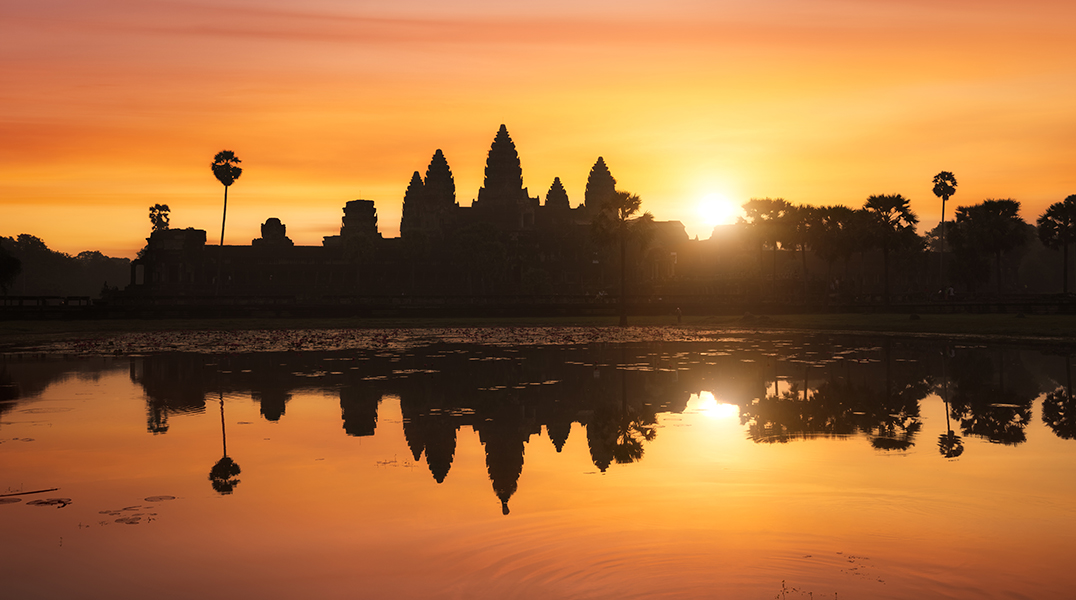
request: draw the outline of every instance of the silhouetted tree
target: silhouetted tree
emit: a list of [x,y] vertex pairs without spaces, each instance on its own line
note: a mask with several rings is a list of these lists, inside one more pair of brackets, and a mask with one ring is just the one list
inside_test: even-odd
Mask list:
[[750,200],[742,206],[745,216],[742,220],[760,245],[760,254],[762,247],[768,244],[773,247],[773,263],[772,278],[774,291],[776,291],[776,274],[777,252],[781,240],[787,236],[788,218],[793,206],[783,199],[758,198]]
[[168,205],[156,204],[149,208],[149,221],[150,219],[153,231],[165,230],[169,228],[169,217],[170,209]]
[[619,326],[627,326],[626,289],[627,256],[626,250],[629,237],[644,241],[653,223],[653,216],[648,211],[637,217],[641,207],[641,200],[639,196],[628,192],[618,191],[613,195],[607,198],[592,223],[592,230],[596,238],[602,242],[618,244],[620,253],[620,271]]
[[8,287],[11,285],[22,270],[22,264],[20,260],[10,254],[7,250],[0,246],[0,290],[6,295]]
[[227,205],[227,195],[228,189],[241,174],[243,169],[237,165],[242,161],[230,150],[223,150],[216,154],[211,165],[212,172],[224,187],[224,201],[222,221],[222,231],[220,239],[221,254],[218,258],[217,288],[219,292],[224,237]]
[[592,212],[600,211],[609,198],[616,194],[616,182],[602,157],[598,157],[589,174],[585,190],[583,207]]
[[823,206],[817,209],[817,221],[812,240],[814,252],[829,264],[831,269],[834,262],[841,260],[846,264],[858,247],[858,233],[854,226],[854,220],[855,211],[842,205]]
[[809,245],[813,247],[816,239],[820,234],[821,222],[821,214],[818,208],[808,205],[795,205],[790,207],[788,218],[788,224],[785,241],[798,248],[801,256],[802,265],[803,295],[806,301],[808,294],[808,267],[806,250]]
[[942,248],[939,249],[940,255],[940,275],[943,281],[945,280],[945,269],[944,242],[946,238],[945,209],[945,203],[956,192],[957,182],[953,173],[946,171],[942,171],[933,177],[933,193],[938,197],[942,199],[942,205],[940,225],[941,229],[940,234],[940,238],[942,242]]
[[959,254],[982,254],[993,255],[995,261],[998,295],[1002,290],[1002,254],[1028,243],[1027,224],[1019,217],[1020,203],[1010,199],[1003,200],[986,200],[976,205],[957,208],[954,226],[949,230],[948,241]]
[[1070,195],[1063,201],[1050,205],[1037,221],[1039,239],[1047,247],[1055,250],[1060,249],[1063,255],[1062,290],[1064,294],[1068,294],[1069,270],[1069,246],[1076,238],[1076,195]]
[[[18,271],[12,273],[15,262],[8,261],[7,268],[12,277],[5,282],[0,273],[0,287],[7,291],[15,290],[22,295],[35,295],[96,296],[103,291],[103,283],[110,282],[114,284],[126,282],[130,274],[130,259],[107,257],[97,251],[84,251],[73,257],[65,253],[52,250],[38,237],[28,234],[19,234],[16,238],[0,237],[0,246],[20,267]],[[5,269],[0,264],[0,272]]]
[[884,303],[888,304],[890,300],[889,260],[891,251],[913,247],[920,239],[915,232],[914,228],[918,220],[917,216],[911,211],[909,201],[900,194],[893,195],[871,195],[862,208],[870,218],[866,223],[872,244],[881,248],[883,257]]

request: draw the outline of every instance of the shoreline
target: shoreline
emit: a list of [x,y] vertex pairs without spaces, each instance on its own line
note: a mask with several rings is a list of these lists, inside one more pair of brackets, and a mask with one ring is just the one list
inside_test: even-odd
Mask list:
[[78,343],[96,346],[102,341],[132,335],[207,332],[219,337],[232,333],[257,331],[394,330],[413,330],[513,328],[587,328],[604,331],[603,341],[630,341],[636,335],[644,342],[656,329],[662,331],[661,337],[670,341],[682,336],[685,340],[706,334],[812,335],[821,334],[939,339],[985,343],[1029,343],[1037,345],[1076,345],[1076,315],[951,314],[910,316],[898,314],[825,314],[751,315],[739,316],[685,316],[680,323],[673,316],[642,316],[629,318],[629,328],[617,336],[616,317],[453,318],[310,318],[170,319],[154,320],[140,319],[61,321],[0,321],[0,353],[53,352],[41,346]]

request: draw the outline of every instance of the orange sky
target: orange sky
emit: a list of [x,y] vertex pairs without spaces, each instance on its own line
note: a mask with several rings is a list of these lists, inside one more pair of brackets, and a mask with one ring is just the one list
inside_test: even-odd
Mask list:
[[456,178],[458,201],[465,206],[476,196],[490,143],[500,123],[506,124],[518,148],[529,193],[544,196],[555,176],[562,178],[573,206],[581,202],[588,170],[601,154],[622,188],[639,194],[657,219],[682,219],[691,235],[709,236],[697,205],[711,191],[739,204],[752,197],[782,197],[796,203],[861,205],[869,194],[903,193],[928,227],[940,218],[940,203],[931,193],[931,177],[940,170],[954,171],[960,183],[955,206],[1008,196],[1022,202],[1024,219],[1033,222],[1046,206],[1076,192],[1076,37],[1076,5],[1067,0],[1013,2],[952,0],[556,1],[539,3],[401,1],[381,3],[334,0],[236,0],[221,2],[154,0],[39,0],[5,5],[0,39],[0,236],[31,232],[62,252],[98,249],[110,255],[133,256],[149,233],[148,205],[166,202],[172,209],[172,227],[197,227],[218,241],[223,190],[208,168],[213,153],[229,148],[242,158],[245,172],[230,191],[226,243],[249,243],[266,217],[280,217],[297,244],[316,244],[339,229],[342,205],[355,197],[375,200],[382,235],[397,236],[404,190],[414,170],[424,171],[435,148],[443,149]]

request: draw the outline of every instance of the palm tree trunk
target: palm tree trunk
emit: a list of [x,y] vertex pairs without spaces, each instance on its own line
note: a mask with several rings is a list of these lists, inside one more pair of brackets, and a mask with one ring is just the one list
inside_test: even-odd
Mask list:
[[626,291],[626,233],[622,224],[620,230],[620,258],[621,266],[620,280],[619,327],[627,326]]
[[946,288],[945,257],[946,244],[945,221],[945,204],[949,196],[942,196],[942,210],[940,228],[940,239],[939,243],[940,265],[939,274],[943,290]]
[[805,303],[808,301],[808,278],[806,249],[804,244],[800,244],[800,249],[803,268],[803,299]]
[[775,299],[777,292],[776,276],[777,268],[777,242],[778,241],[774,240],[773,249],[773,254],[772,277],[771,279],[772,283],[772,288],[771,293]]
[[882,247],[883,255],[883,278],[884,304],[889,306],[890,302],[889,273],[889,258],[888,245],[884,243]]
[[225,229],[227,204],[227,196],[228,186],[224,186],[224,206],[222,220],[222,228],[218,256],[218,267],[216,292],[219,296],[221,287],[221,278],[223,258],[223,245]]
[[1063,294],[1068,295],[1069,269],[1068,265],[1069,253],[1069,245],[1067,241],[1062,244],[1063,258]]
[[995,252],[996,276],[996,280],[997,294],[1000,300],[1002,292],[1002,277],[1001,256],[1001,252]]

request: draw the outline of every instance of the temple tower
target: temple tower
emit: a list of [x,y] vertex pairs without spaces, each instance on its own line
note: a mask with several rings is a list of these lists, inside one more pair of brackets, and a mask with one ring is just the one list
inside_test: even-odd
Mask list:
[[502,124],[495,137],[488,155],[484,183],[473,206],[480,218],[511,230],[530,229],[534,227],[534,209],[538,201],[529,197],[527,190],[522,184],[522,173],[517,150],[507,131],[506,127]]

